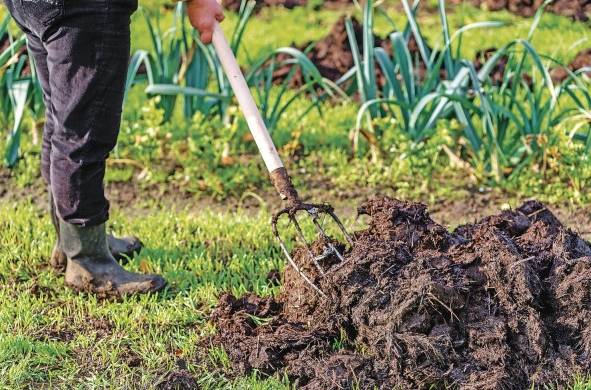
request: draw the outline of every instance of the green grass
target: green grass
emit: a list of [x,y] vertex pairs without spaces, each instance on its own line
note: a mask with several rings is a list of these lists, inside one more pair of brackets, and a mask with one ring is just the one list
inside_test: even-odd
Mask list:
[[[0,204],[0,301],[0,389],[49,388],[103,389],[151,389],[163,381],[168,373],[185,367],[203,389],[290,389],[289,384],[282,378],[261,379],[254,375],[228,380],[229,363],[224,351],[203,341],[214,331],[207,318],[219,295],[226,290],[238,295],[251,290],[262,295],[276,294],[276,288],[270,287],[264,278],[269,270],[283,267],[284,262],[271,236],[266,212],[254,215],[238,212],[217,213],[212,211],[192,212],[188,210],[174,211],[162,208],[126,210],[126,216],[116,212],[112,224],[114,232],[123,233],[133,229],[144,241],[147,247],[127,266],[129,270],[161,273],[169,280],[169,289],[157,295],[127,298],[120,301],[101,301],[92,296],[75,294],[63,286],[62,278],[53,273],[46,264],[54,239],[52,228],[44,210],[23,200],[15,204]],[[573,390],[591,389],[591,381],[577,378]]]
[[[207,361],[216,359],[199,345],[201,339],[213,331],[207,323],[207,317],[219,294],[226,290],[240,295],[250,290],[263,295],[275,293],[265,280],[268,271],[283,265],[279,251],[272,241],[267,214],[248,216],[242,212],[223,214],[158,211],[123,221],[117,214],[112,225],[115,231],[122,232],[132,228],[145,241],[146,249],[127,267],[132,270],[141,270],[162,273],[170,283],[169,289],[159,295],[124,299],[120,302],[98,301],[94,297],[74,294],[63,286],[62,278],[50,271],[46,263],[54,238],[49,218],[39,218],[41,211],[34,206],[23,202],[16,205],[0,204],[0,296],[0,390],[33,387],[37,384],[52,388],[149,388],[162,381],[163,375],[176,369],[179,359],[184,359],[195,377],[212,387],[224,387],[224,382],[216,376],[224,372],[224,363]],[[259,382],[244,378],[234,384],[239,388],[257,383],[263,388],[281,388],[279,381]]]

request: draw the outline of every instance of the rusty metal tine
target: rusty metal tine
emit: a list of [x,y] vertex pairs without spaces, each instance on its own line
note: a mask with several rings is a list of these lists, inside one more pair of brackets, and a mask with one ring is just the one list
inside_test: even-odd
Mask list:
[[294,224],[296,228],[297,233],[300,239],[306,247],[308,253],[314,264],[322,276],[324,276],[324,271],[320,265],[316,260],[311,248],[307,241],[299,224],[295,216],[290,216],[290,219]]
[[339,227],[342,233],[345,237],[350,245],[353,246],[353,240],[340,220],[336,215],[334,212],[335,211],[330,211],[330,210],[326,212],[332,217],[335,222]]
[[336,255],[339,259],[341,263],[346,262],[346,260],[337,248],[336,249],[332,243],[328,243],[328,245],[330,248]]
[[281,237],[278,230],[277,225],[278,220],[281,215],[281,212],[273,217],[271,223],[273,232],[275,237],[279,242],[280,246],[290,265],[307,284],[322,297],[327,297],[304,273],[296,263],[291,256],[284,241]]
[[312,218],[314,224],[317,230],[326,240],[326,245],[331,249],[333,253],[335,253],[341,262],[345,262],[346,261],[342,255],[334,246],[330,241],[330,237],[327,235],[325,231],[319,223],[316,218]]
[[308,278],[294,261],[289,253],[283,240],[277,235],[276,236],[280,243],[280,246],[286,257],[289,263],[299,275],[299,276],[303,278],[306,283],[316,292],[323,297],[327,296]]

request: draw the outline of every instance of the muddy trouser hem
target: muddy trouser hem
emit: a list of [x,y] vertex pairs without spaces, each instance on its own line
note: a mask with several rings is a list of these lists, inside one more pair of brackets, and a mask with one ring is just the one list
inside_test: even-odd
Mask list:
[[106,159],[116,144],[119,131],[124,90],[130,50],[130,16],[137,7],[137,0],[5,0],[6,5],[16,22],[27,35],[29,51],[34,60],[46,107],[46,120],[43,133],[41,160],[42,176],[51,188],[59,217],[68,223],[83,226],[94,226],[105,222],[109,216],[109,204],[105,197],[103,183],[105,173]]

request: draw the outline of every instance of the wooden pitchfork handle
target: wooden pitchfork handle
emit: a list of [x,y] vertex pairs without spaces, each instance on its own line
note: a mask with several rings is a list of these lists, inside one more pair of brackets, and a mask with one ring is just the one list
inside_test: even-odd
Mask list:
[[270,136],[265,124],[253,98],[243,74],[218,22],[215,23],[212,41],[216,52],[237,99],[241,110],[244,115],[251,133],[258,147],[270,175],[271,181],[283,200],[287,200],[291,204],[301,204],[298,194]]

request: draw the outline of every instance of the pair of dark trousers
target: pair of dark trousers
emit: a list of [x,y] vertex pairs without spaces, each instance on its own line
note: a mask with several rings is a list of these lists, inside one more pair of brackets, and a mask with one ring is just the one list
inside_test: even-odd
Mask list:
[[6,5],[13,18],[27,36],[29,53],[33,57],[39,80],[42,87],[46,109],[46,119],[43,135],[41,161],[42,176],[51,188],[58,215],[68,223],[84,226],[98,225],[105,222],[109,215],[109,204],[105,197],[103,182],[105,171],[106,159],[116,143],[120,125],[125,81],[130,49],[130,16],[137,7],[137,0],[5,0]]

